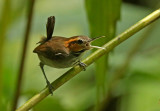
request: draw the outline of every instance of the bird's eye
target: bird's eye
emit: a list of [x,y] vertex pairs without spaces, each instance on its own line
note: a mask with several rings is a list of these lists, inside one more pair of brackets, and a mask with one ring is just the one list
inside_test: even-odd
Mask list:
[[82,44],[83,42],[80,38],[77,42],[78,44]]

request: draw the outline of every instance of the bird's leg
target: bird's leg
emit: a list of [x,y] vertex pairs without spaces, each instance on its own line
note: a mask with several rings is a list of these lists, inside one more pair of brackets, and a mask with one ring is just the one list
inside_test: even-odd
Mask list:
[[39,64],[45,78],[47,85],[49,89],[49,91],[51,94],[52,96],[53,94],[53,90],[52,92],[53,88],[53,87],[48,80],[44,70],[44,65],[41,61],[40,64]]
[[83,68],[84,72],[86,69],[87,65],[79,60],[78,63],[79,66]]

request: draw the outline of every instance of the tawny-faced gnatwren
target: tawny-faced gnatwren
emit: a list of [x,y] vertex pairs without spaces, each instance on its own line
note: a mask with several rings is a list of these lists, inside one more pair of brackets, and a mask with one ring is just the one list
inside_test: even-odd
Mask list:
[[39,43],[41,44],[35,48],[33,52],[37,54],[40,60],[40,67],[42,71],[46,81],[50,93],[53,94],[52,90],[53,88],[49,81],[48,80],[46,75],[45,74],[43,66],[46,65],[57,68],[65,68],[72,67],[76,65],[79,65],[83,67],[84,70],[86,66],[86,64],[82,63],[80,60],[84,52],[90,49],[95,48],[101,48],[103,47],[93,46],[90,43],[95,40],[105,36],[102,36],[94,38],[90,38],[86,36],[75,36],[68,38],[63,37],[59,36],[52,36],[54,30],[55,22],[55,18],[54,16],[50,16],[48,19],[46,26],[47,36],[48,37],[43,37]]

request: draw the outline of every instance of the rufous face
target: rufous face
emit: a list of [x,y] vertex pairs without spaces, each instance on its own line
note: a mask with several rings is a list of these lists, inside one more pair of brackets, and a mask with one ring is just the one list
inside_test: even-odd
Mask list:
[[65,41],[65,46],[69,48],[70,51],[77,52],[84,50],[89,50],[90,48],[90,43],[91,39],[89,37],[85,36],[76,36],[72,37]]

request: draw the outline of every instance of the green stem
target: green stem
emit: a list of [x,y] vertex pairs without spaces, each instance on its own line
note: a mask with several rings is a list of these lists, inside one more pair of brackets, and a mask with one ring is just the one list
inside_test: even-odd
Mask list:
[[[136,42],[135,43],[133,47],[133,49],[132,47],[128,54],[124,62],[121,66],[122,67],[119,67],[116,71],[114,75],[115,75],[114,80],[110,81],[112,82],[121,79],[119,78],[123,78],[125,75],[125,73],[131,62],[134,56],[137,52],[142,46],[146,40],[150,37],[150,33],[153,32],[154,28],[156,25],[157,24],[153,24],[148,27],[147,28],[144,33],[140,36],[140,39]],[[111,87],[113,87],[112,85]]]
[[[132,26],[121,34],[116,37],[104,45],[105,50],[103,49],[99,49],[93,53],[83,61],[88,66],[94,62],[96,60],[105,54],[109,52],[114,48],[127,39],[134,34],[139,31],[143,28],[145,27],[160,17],[160,9],[158,9],[134,25]],[[52,81],[53,91],[54,91],[69,80],[83,70],[82,69],[82,68],[78,66],[75,66],[61,76],[53,82]],[[44,88],[42,91],[34,96],[29,100],[25,103],[19,108],[15,111],[25,111],[30,109],[42,100],[49,95],[49,93],[48,88]]]
[[20,96],[21,89],[23,76],[24,68],[25,64],[25,60],[28,46],[29,36],[31,28],[33,15],[33,11],[35,2],[35,0],[29,0],[28,10],[27,15],[28,13],[27,18],[27,22],[24,38],[22,52],[20,63],[18,75],[17,79],[16,88],[13,101],[13,105],[11,110],[14,111],[16,110],[18,102],[18,100]]
[[[10,19],[11,17],[10,18],[11,12],[10,14],[11,10],[11,0],[5,0],[2,5],[2,7],[0,11],[1,15],[0,16],[1,16],[0,21],[0,98],[2,98],[3,98],[4,94],[4,89],[6,85],[5,83],[4,85],[4,79],[3,81],[4,77],[4,73],[3,75],[4,71],[4,64],[5,62],[4,57],[5,53],[4,55],[5,51],[4,48],[6,40],[6,34],[9,24]],[[2,99],[0,101],[0,109],[4,109],[2,108],[7,109],[3,107],[5,107],[5,104],[4,104]]]
[[100,110],[98,111],[104,111],[105,109],[109,109],[110,107],[109,105],[111,101],[112,101],[117,97],[113,97],[112,95],[112,92],[116,87],[118,84],[120,79],[122,79],[125,75],[127,73],[125,73],[127,70],[134,56],[137,52],[142,46],[147,39],[149,36],[150,38],[150,33],[155,29],[153,28],[157,25],[155,23],[151,25],[145,30],[145,31],[139,39],[134,45],[129,52],[123,64],[121,64],[121,66],[119,68],[115,69],[115,70],[114,74],[111,75],[114,75],[112,79],[110,81],[108,85],[108,90],[107,94],[105,98],[101,104],[102,104]]

